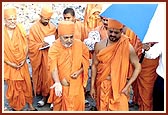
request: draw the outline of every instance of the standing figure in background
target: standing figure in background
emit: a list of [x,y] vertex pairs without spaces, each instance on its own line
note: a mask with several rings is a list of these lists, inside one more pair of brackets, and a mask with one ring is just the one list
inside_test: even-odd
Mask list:
[[90,58],[91,62],[90,60],[90,66],[92,63],[92,58],[94,50],[94,46],[96,42],[100,42],[101,40],[109,38],[108,37],[107,32],[108,18],[102,17],[101,18],[102,25],[100,26],[98,26],[88,33],[88,38],[84,40],[84,42],[89,49],[89,54]]
[[[162,40],[159,40],[161,41],[153,45],[150,44],[152,43],[148,43],[148,47],[149,47],[147,51],[145,53],[145,58],[147,58],[149,60],[156,60],[157,64],[153,67],[155,67],[155,71],[152,73],[155,73],[154,79],[155,78],[152,83],[153,83],[152,88],[151,86],[152,93],[151,91],[150,97],[154,96],[152,97],[154,98],[150,98],[150,103],[148,101],[146,102],[146,100],[144,100],[146,103],[143,104],[149,103],[148,105],[150,104],[150,108],[146,110],[160,111],[164,111],[164,79],[166,76],[164,75],[165,63],[164,65],[165,58],[163,54],[164,50],[164,45]],[[154,64],[153,61],[152,63]],[[146,109],[145,107],[144,109]]]
[[13,7],[9,7],[11,8],[5,8],[4,11],[4,17],[5,25],[3,29],[4,29],[4,79],[7,84],[6,98],[7,98],[9,104],[12,109],[18,111],[23,110],[27,102],[29,107],[28,110],[31,111],[36,111],[37,109],[33,107],[33,98],[31,81],[27,63],[26,62],[28,51],[28,44],[26,36],[26,32],[21,24],[17,23],[17,12],[15,8]]
[[30,29],[30,32],[28,40],[29,40],[29,54],[30,62],[32,66],[32,76],[34,92],[34,95],[42,95],[43,98],[37,103],[39,107],[44,106],[47,101],[47,97],[49,94],[50,87],[51,83],[51,75],[48,70],[48,50],[50,45],[48,41],[48,38],[50,42],[55,40],[56,31],[56,27],[52,24],[50,23],[50,19],[53,13],[53,12],[51,8],[52,7],[44,6],[41,11],[40,18]]
[[75,29],[74,38],[76,39],[80,39],[82,42],[84,39],[84,35],[83,37],[84,32],[83,34],[84,30],[84,26],[82,22],[78,19],[76,19],[75,15],[75,11],[71,8],[66,8],[63,12],[63,16],[65,21],[71,21],[75,23]]
[[100,34],[101,40],[109,38],[108,37],[107,30],[108,22],[108,18],[100,16],[101,18],[101,20],[103,24],[99,26],[98,25],[95,29],[96,32],[97,30]]
[[88,36],[89,32],[93,30],[98,26],[103,25],[101,19],[99,15],[100,14],[102,9],[102,5],[100,4],[87,4],[85,11],[84,18],[84,39],[88,38]]
[[142,70],[137,79],[137,83],[139,96],[138,98],[139,110],[146,111],[163,111],[164,109],[164,79],[166,78],[165,69],[166,53],[165,51],[166,47],[165,48],[166,44],[166,25],[165,27],[166,19],[165,15],[166,9],[166,4],[158,4],[157,8],[151,21],[147,32],[143,40],[144,58],[144,60],[142,62]]
[[[155,58],[157,59],[152,59],[148,58],[145,56],[141,64],[142,65],[142,69],[139,75],[138,76],[136,81],[137,87],[138,88],[136,94],[135,93],[137,103],[139,107],[139,110],[142,111],[152,111],[153,107],[153,90],[154,84],[156,80],[157,76],[156,69],[159,63],[159,57]],[[153,44],[151,43],[144,43],[143,46],[143,50],[145,50],[145,52],[149,52],[147,51],[151,48],[150,47],[152,48]]]

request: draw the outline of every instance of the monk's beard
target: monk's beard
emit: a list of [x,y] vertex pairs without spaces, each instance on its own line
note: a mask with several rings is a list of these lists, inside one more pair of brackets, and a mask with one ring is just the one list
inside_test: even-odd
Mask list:
[[6,25],[9,29],[13,29],[16,28],[16,24],[6,24]]
[[113,42],[117,42],[119,39],[119,38],[111,36],[109,36],[109,40]]
[[63,46],[67,48],[71,47],[72,45],[72,43],[64,43]]
[[105,29],[107,30],[108,29],[108,25],[104,25]]
[[48,22],[40,22],[45,26],[49,25],[48,24]]
[[7,26],[12,29],[16,28],[16,25],[11,25],[13,26]]

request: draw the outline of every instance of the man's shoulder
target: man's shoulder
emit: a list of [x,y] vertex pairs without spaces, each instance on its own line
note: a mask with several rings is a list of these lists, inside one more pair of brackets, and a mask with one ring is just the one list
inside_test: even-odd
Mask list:
[[83,42],[79,39],[74,39],[74,44],[75,44],[82,47],[85,46],[86,46],[84,42]]
[[83,22],[81,20],[76,18],[75,21],[76,22]]
[[51,28],[53,28],[57,29],[55,25],[53,23],[49,22]]
[[101,29],[105,26],[101,25],[99,26],[98,26],[93,30],[97,31],[101,31],[99,30]]
[[53,42],[52,46],[57,46],[55,47],[60,48],[62,45],[59,38],[57,39]]
[[101,45],[105,43],[107,40],[105,39],[101,40],[99,41],[101,42],[97,42],[97,45]]
[[17,27],[20,31],[22,34],[26,35],[26,31],[25,28],[22,23],[18,23],[17,26]]
[[127,41],[131,40],[129,39],[131,38],[127,36],[123,34],[122,34],[120,39]]
[[75,20],[75,24],[79,26],[82,26],[84,23],[83,22],[79,20]]
[[79,39],[74,38],[74,42],[79,43],[84,43]]
[[105,44],[107,40],[105,39],[103,40],[99,41],[101,42],[96,42],[95,45],[95,50],[100,50],[104,48],[104,44]]
[[37,21],[35,22],[34,22],[30,28],[31,29],[37,28],[38,27],[40,23]]
[[22,23],[18,23],[17,26],[20,30],[25,29]]

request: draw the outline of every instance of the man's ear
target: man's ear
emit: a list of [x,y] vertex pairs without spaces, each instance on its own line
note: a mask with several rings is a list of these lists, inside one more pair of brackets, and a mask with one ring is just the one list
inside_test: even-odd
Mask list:
[[126,33],[126,31],[127,27],[125,26],[119,30],[124,34]]

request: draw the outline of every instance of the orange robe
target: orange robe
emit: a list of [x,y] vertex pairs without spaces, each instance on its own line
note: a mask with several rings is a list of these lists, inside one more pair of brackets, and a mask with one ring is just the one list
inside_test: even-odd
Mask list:
[[[60,81],[61,81],[65,78],[70,84],[70,86],[63,86],[63,90],[62,97],[60,98],[55,96],[54,89],[53,91],[52,89],[53,93],[50,98],[54,103],[54,110],[59,110],[57,107],[64,111],[81,111],[85,110],[85,106],[84,87],[86,87],[88,78],[89,58],[89,51],[85,45],[79,40],[75,39],[74,40],[72,47],[68,48],[65,48],[60,41],[60,39],[57,39],[49,50],[49,54],[50,71],[54,71],[56,65],[58,69],[58,73]],[[83,65],[84,70],[82,74],[79,75],[77,79],[73,79],[69,76],[73,73],[81,68],[81,65]]]
[[83,41],[83,33],[82,35],[83,29],[83,23],[81,21],[77,20],[75,22],[75,29],[74,38],[79,39],[82,41]]
[[100,18],[96,19],[98,18],[95,18],[93,14],[95,12],[92,12],[92,9],[96,7],[100,9],[102,9],[102,5],[100,4],[87,4],[85,11],[84,18],[84,39],[88,38],[88,33],[93,30],[98,26],[102,25],[103,24]]
[[[126,95],[125,94],[121,94],[122,89],[125,87],[127,79],[129,63],[129,40],[123,36],[119,39],[121,40],[117,42],[113,45],[107,47],[99,51],[100,52],[96,55],[98,60],[99,60],[99,63],[97,67],[96,87],[97,88],[96,93],[97,91],[97,100],[96,98],[97,109],[101,111],[107,111],[107,110],[111,111],[116,110],[128,110],[128,100]],[[106,78],[110,75],[111,76],[111,80],[107,80]]]
[[74,38],[79,39],[82,41],[84,40],[84,33],[83,35],[84,31],[84,26],[83,22],[82,22],[78,20],[76,20],[75,23],[75,29]]
[[[76,39],[78,39],[82,41],[84,40],[83,34],[84,36],[83,32],[84,34],[84,24],[80,21],[77,19],[75,21],[75,29],[74,38]],[[57,98],[57,102],[56,101],[56,99],[54,103],[56,103],[58,104],[55,104],[55,108],[54,106],[55,109],[53,110],[57,111],[61,110],[61,105],[60,101],[61,103],[61,98],[57,97],[55,98]],[[50,95],[47,102],[49,103],[53,103],[53,96],[55,95],[53,91],[54,90],[50,90]],[[54,83],[52,80],[52,85]]]
[[144,59],[142,63],[142,69],[138,77],[137,78],[138,94],[137,98],[138,100],[139,110],[142,111],[152,111],[153,109],[153,91],[154,83],[157,77],[156,69],[158,65],[159,61],[159,58],[154,59],[150,59],[144,58]]
[[50,23],[49,24],[48,26],[44,26],[38,21],[30,28],[29,41],[29,54],[30,62],[32,66],[32,76],[34,92],[35,96],[37,94],[42,94],[42,96],[48,96],[49,92],[49,88],[51,84],[50,85],[51,80],[50,73],[48,71],[48,49],[40,50],[38,49],[41,48],[44,40],[44,37],[51,35],[56,35],[56,27]]
[[[27,63],[25,62],[23,66],[18,70],[5,63],[4,64],[4,79],[6,80],[8,87],[6,93],[6,97],[10,106],[14,109],[17,110],[22,110],[26,104],[27,103],[28,103],[32,104],[33,102],[32,88],[30,76]],[[27,52],[28,46],[25,32],[21,24],[18,24],[13,33],[11,40],[10,39],[6,27],[4,27],[4,61],[19,64],[24,60],[26,60],[27,56]]]

